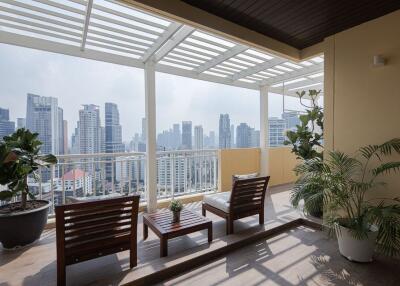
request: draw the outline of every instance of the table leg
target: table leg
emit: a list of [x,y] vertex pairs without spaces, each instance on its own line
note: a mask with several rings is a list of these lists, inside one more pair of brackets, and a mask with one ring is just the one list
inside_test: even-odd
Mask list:
[[212,224],[210,223],[208,227],[208,242],[211,243],[213,239],[213,233]]
[[143,240],[146,240],[148,236],[148,228],[147,224],[145,224],[144,220],[143,222]]
[[161,237],[160,240],[160,257],[166,257],[168,254],[168,239],[164,237]]

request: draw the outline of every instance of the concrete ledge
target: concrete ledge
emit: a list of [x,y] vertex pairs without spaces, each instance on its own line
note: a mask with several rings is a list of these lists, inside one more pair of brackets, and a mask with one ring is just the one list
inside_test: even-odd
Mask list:
[[[205,244],[193,249],[190,249],[179,254],[155,260],[148,263],[142,267],[136,269],[134,268],[124,275],[123,280],[119,279],[121,285],[131,285],[136,286],[149,285],[161,282],[172,277],[182,274],[197,267],[201,266],[229,253],[240,248],[256,242],[262,239],[271,237],[280,233],[300,226],[304,226],[315,229],[322,230],[321,222],[300,218],[272,228],[268,228],[264,225],[251,228],[241,232],[214,240],[211,244]],[[110,282],[115,281],[115,278],[110,278]]]

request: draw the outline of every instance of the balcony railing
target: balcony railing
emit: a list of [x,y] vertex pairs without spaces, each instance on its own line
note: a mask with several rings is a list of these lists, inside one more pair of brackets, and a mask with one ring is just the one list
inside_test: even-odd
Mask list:
[[[41,169],[36,181],[33,177],[28,180],[30,190],[39,199],[44,199],[52,201],[54,205],[69,203],[79,200],[83,200],[92,197],[110,197],[118,195],[135,193],[140,194],[142,203],[146,200],[146,190],[145,153],[123,153],[82,154],[76,155],[59,155],[57,164],[48,169]],[[157,153],[157,193],[159,199],[167,199],[189,194],[212,192],[217,191],[218,163],[218,150],[190,150],[188,151],[165,151]]]

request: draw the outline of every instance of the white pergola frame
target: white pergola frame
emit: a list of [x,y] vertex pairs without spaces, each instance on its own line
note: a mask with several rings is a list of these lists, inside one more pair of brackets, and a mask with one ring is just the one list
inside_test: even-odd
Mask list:
[[[156,117],[155,72],[159,72],[222,84],[260,91],[260,146],[263,153],[261,166],[265,167],[267,158],[266,154],[268,137],[268,92],[296,96],[296,91],[303,89],[323,89],[323,57],[318,57],[311,60],[298,63],[293,61],[212,35],[189,26],[140,11],[114,0],[33,0],[29,2],[22,0],[0,0],[0,43],[19,46],[132,67],[144,69],[145,77],[147,148],[147,198],[149,211],[155,210],[157,205],[156,182]],[[262,168],[263,173],[268,173],[266,169]]]

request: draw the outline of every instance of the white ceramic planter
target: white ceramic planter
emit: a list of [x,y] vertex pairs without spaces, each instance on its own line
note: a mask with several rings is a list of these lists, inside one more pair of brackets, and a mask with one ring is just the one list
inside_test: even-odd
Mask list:
[[378,234],[377,228],[373,227],[368,235],[368,239],[359,240],[353,237],[348,229],[339,225],[340,231],[341,232],[337,231],[337,235],[340,253],[344,256],[351,261],[362,262],[370,262],[373,260],[373,256],[374,252],[376,239]]

